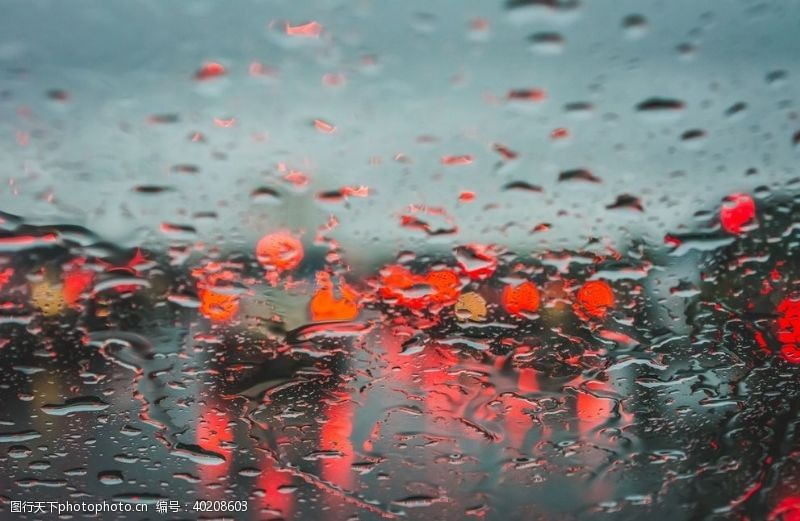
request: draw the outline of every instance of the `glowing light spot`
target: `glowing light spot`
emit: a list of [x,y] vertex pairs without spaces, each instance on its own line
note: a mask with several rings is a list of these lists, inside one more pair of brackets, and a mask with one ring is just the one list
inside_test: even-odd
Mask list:
[[209,80],[215,78],[222,76],[226,74],[226,70],[224,66],[219,63],[215,62],[206,62],[195,74],[195,79],[199,81]]
[[755,205],[754,201],[750,195],[743,193],[735,193],[726,197],[720,209],[720,221],[723,229],[729,233],[733,234],[737,234],[741,233],[744,226],[752,221],[755,217]]
[[586,320],[591,317],[601,319],[605,317],[608,311],[615,303],[615,298],[612,290],[610,286],[607,282],[600,280],[586,282],[579,290],[577,294],[577,299],[573,307],[574,310],[581,319]]
[[511,314],[518,315],[524,313],[532,313],[538,311],[540,304],[540,295],[538,290],[534,284],[529,281],[526,281],[515,287],[509,284],[504,288],[502,296],[502,303],[507,312]]
[[285,26],[286,35],[295,37],[318,38],[321,33],[323,28],[322,25],[315,21],[310,22],[305,24],[293,26],[287,23]]
[[221,264],[211,262],[200,268],[193,270],[193,275],[199,278],[197,283],[198,293],[198,298],[200,302],[199,311],[205,317],[215,322],[227,322],[233,319],[239,311],[240,299],[236,293],[228,293],[222,286],[226,284],[230,285],[238,279],[237,275],[232,271],[223,268]]
[[425,277],[425,281],[433,290],[429,297],[432,302],[439,304],[451,304],[457,301],[460,289],[460,281],[457,273],[451,270],[444,269],[442,270],[435,270],[428,273]]
[[409,287],[415,283],[416,277],[409,270],[402,266],[396,265],[388,265],[382,269],[380,273],[384,285],[384,289],[389,290],[397,288],[403,289]]
[[785,498],[778,503],[768,516],[768,521],[800,521],[800,496],[791,496]]
[[474,200],[476,196],[475,192],[471,191],[462,191],[459,195],[458,199],[460,203],[461,202],[470,202]]
[[458,155],[454,156],[449,155],[441,157],[441,164],[448,166],[454,166],[467,165],[472,163],[473,159],[471,155]]
[[216,126],[220,128],[232,128],[236,123],[236,118],[230,117],[232,118],[218,118],[214,117],[213,121]]
[[482,296],[475,292],[468,292],[459,296],[455,306],[455,311],[459,320],[468,320],[478,322],[485,321],[487,317],[488,312],[486,300]]
[[14,268],[8,267],[0,271],[0,289],[2,289],[9,281],[14,274],[15,271]]
[[295,269],[300,263],[304,256],[304,249],[301,241],[290,233],[285,231],[281,231],[266,235],[257,243],[256,250],[256,256],[258,261],[266,271],[279,273]]
[[71,307],[76,307],[80,299],[84,293],[91,285],[94,279],[94,273],[88,270],[77,268],[64,273],[63,280],[63,294],[66,304]]
[[330,274],[326,272],[317,272],[317,289],[310,302],[310,313],[312,321],[348,321],[353,320],[359,315],[359,294],[350,286],[341,279],[339,281],[339,289],[340,297],[336,296]]
[[383,268],[380,272],[380,285],[378,289],[379,297],[403,307],[416,310],[421,310],[434,306],[451,305],[455,303],[460,293],[461,282],[456,272],[448,269],[433,270],[424,275],[414,274],[404,267],[399,265],[390,265]]
[[32,284],[31,289],[31,300],[34,306],[41,311],[44,316],[51,317],[59,315],[66,308],[66,303],[63,294],[63,289],[61,285],[53,284],[46,280]]
[[378,292],[381,299],[394,301],[399,305],[416,309],[421,309],[426,305],[424,297],[411,295],[405,290],[409,290],[422,282],[421,277],[414,274],[404,267],[399,265],[390,265],[383,268],[380,272],[380,286]]
[[782,344],[780,354],[787,361],[793,364],[800,364],[800,299],[785,298],[779,305],[777,309],[779,316],[777,322],[777,339]]
[[314,119],[314,125],[317,130],[323,133],[334,133],[337,127],[323,120],[319,119]]
[[220,293],[207,289],[200,289],[197,294],[200,301],[199,311],[202,315],[215,322],[227,322],[234,318],[239,309],[239,299],[237,295],[233,295]]

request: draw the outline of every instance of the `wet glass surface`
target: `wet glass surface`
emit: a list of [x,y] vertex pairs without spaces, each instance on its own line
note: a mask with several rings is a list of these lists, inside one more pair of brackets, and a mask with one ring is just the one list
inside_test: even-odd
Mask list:
[[[800,201],[798,96],[800,2],[603,0],[218,2],[66,3],[6,0],[0,20],[0,459],[0,518],[55,519],[41,513],[11,513],[11,501],[119,501],[150,506],[148,514],[104,515],[107,519],[705,519],[800,520]],[[247,511],[193,511],[194,501],[247,502]],[[161,500],[179,500],[181,512],[155,512]]]

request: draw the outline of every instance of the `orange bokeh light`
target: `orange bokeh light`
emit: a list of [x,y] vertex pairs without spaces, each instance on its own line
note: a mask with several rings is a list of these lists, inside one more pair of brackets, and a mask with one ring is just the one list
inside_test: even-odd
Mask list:
[[511,314],[520,314],[526,312],[532,313],[538,311],[540,304],[540,295],[538,290],[534,284],[529,281],[526,281],[515,287],[509,284],[504,288],[502,296],[502,303],[507,312]]
[[432,305],[450,305],[456,302],[460,293],[460,280],[458,275],[455,271],[448,269],[433,270],[424,275],[417,275],[401,265],[390,265],[383,268],[380,273],[380,280],[381,284],[378,293],[381,298],[395,301],[397,305],[412,309],[421,310]]
[[304,249],[300,240],[290,233],[285,231],[279,231],[265,236],[261,238],[256,247],[256,254],[258,262],[268,271],[274,271],[278,273],[295,269],[300,263],[304,256]]
[[312,321],[347,321],[355,319],[359,312],[359,295],[354,289],[342,280],[339,281],[339,291],[341,296],[337,297],[334,291],[334,285],[329,274],[325,272],[318,272],[317,277],[317,289],[310,302],[310,313]]
[[234,318],[239,309],[239,299],[237,295],[232,295],[224,294],[201,288],[198,292],[198,297],[200,301],[199,312],[214,322],[227,322]]
[[199,277],[197,285],[198,289],[199,310],[202,315],[215,322],[227,322],[233,319],[239,311],[240,303],[239,295],[232,293],[227,293],[219,287],[220,283],[232,283],[237,279],[237,275],[232,271],[225,269],[218,263],[211,262],[193,271],[194,276]]
[[222,76],[226,74],[226,70],[224,66],[219,63],[215,62],[208,62],[203,65],[195,74],[195,79],[200,81]]
[[601,319],[605,317],[609,309],[614,305],[615,301],[613,290],[607,282],[600,280],[594,280],[586,283],[580,288],[577,294],[577,299],[573,307],[574,310],[579,317],[584,320],[591,318],[596,318]]

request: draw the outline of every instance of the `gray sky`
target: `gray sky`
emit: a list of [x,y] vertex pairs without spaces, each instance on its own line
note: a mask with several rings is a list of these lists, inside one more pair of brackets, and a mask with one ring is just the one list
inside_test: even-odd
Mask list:
[[[791,143],[796,130],[800,2],[693,1],[584,1],[577,9],[560,11],[538,6],[507,10],[501,2],[452,0],[444,1],[81,2],[6,0],[0,18],[0,184],[1,208],[37,224],[68,223],[81,225],[125,246],[195,240],[232,248],[250,248],[262,234],[280,228],[304,230],[307,240],[334,214],[340,224],[329,234],[342,242],[346,255],[451,246],[471,241],[495,242],[524,250],[580,246],[593,235],[618,248],[634,235],[659,243],[665,233],[708,224],[708,217],[693,218],[697,210],[715,211],[723,195],[764,186],[780,192],[793,177],[799,149]],[[459,233],[432,238],[398,223],[411,204],[445,209],[459,227]],[[368,185],[370,196],[337,203],[316,200],[317,192]],[[636,112],[638,103],[653,97],[681,100],[685,108],[656,114]],[[288,37],[284,27],[315,20],[324,28],[319,38]],[[205,61],[223,63],[226,76],[198,83],[192,77]],[[605,209],[623,192],[640,197],[645,212]],[[507,100],[509,90],[537,88],[547,92],[542,102]],[[559,172],[583,168],[603,182],[558,182]],[[561,46],[534,46],[530,35],[557,32]],[[282,178],[290,170],[305,173],[309,183],[300,189]],[[196,234],[163,233],[162,223],[194,226]],[[492,146],[498,142],[518,153],[517,160],[504,162]],[[471,155],[471,165],[445,166],[441,157]],[[250,196],[264,186],[282,194],[276,202]],[[515,180],[542,187],[542,192],[502,189]],[[636,14],[645,18],[645,26],[625,29],[624,18]],[[334,133],[319,132],[312,123],[317,117],[336,126]],[[153,124],[152,115],[177,115],[177,123]],[[136,186],[169,187],[158,195],[135,192]],[[51,88],[68,91],[68,102],[49,99]],[[591,103],[591,111],[565,111],[566,104]],[[443,221],[422,211],[412,214],[437,226]],[[325,85],[326,73],[346,80],[339,87]],[[474,202],[458,203],[462,191],[476,192]],[[252,63],[262,64],[271,74],[250,74]],[[197,173],[176,173],[175,165],[194,165]],[[551,223],[550,231],[529,235],[538,223]],[[733,117],[725,112],[740,101],[747,107]],[[705,137],[687,141],[681,135],[699,129]],[[550,138],[556,128],[567,128],[568,139]],[[190,141],[195,131],[205,135],[204,144]],[[235,117],[230,129],[217,125]]]

